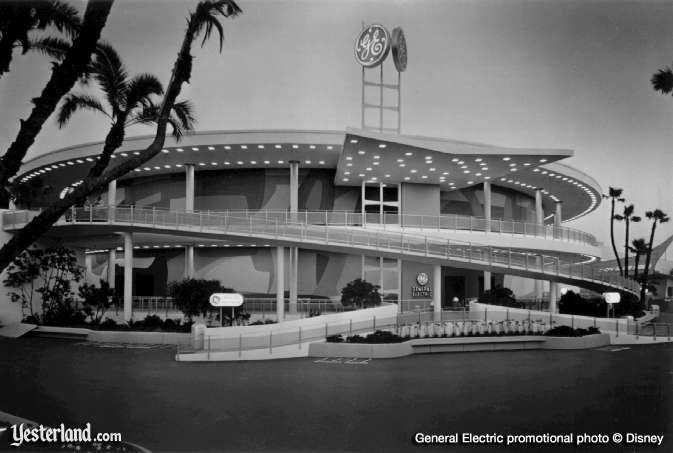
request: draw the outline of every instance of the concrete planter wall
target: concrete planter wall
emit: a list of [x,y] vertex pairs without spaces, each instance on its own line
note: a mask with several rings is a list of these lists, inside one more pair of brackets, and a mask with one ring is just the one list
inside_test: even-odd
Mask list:
[[588,335],[581,337],[544,337],[546,341],[543,346],[543,349],[590,349],[610,345],[611,343],[609,334],[595,334],[593,335]]
[[610,345],[610,334],[597,334],[580,337],[515,336],[507,337],[474,337],[428,338],[414,339],[402,343],[380,344],[338,343],[314,343],[309,345],[309,357],[329,357],[370,358],[377,359],[401,357],[416,354],[457,352],[496,351],[542,349],[554,350],[588,349]]
[[45,336],[57,338],[77,339],[95,342],[112,343],[139,344],[155,344],[172,345],[189,344],[192,336],[188,333],[164,332],[121,331],[100,331],[83,328],[76,328],[45,326],[39,326],[34,330],[41,336]]
[[401,357],[410,355],[414,353],[410,342],[403,343],[377,344],[339,343],[313,343],[309,345],[309,357],[338,357],[361,358],[377,358],[375,359]]

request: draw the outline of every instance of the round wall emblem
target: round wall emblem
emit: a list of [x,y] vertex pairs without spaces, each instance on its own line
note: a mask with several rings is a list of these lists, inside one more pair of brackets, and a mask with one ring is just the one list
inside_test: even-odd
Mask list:
[[368,26],[359,34],[355,44],[355,58],[358,63],[365,67],[374,67],[382,63],[388,55],[390,48],[390,36],[387,30],[382,25],[374,24]]
[[428,274],[424,272],[421,272],[417,274],[416,280],[418,284],[418,285],[423,286],[427,285],[427,284],[429,280]]
[[392,32],[391,41],[393,60],[396,68],[398,72],[405,72],[407,65],[407,49],[405,37],[403,31],[400,27],[395,27]]

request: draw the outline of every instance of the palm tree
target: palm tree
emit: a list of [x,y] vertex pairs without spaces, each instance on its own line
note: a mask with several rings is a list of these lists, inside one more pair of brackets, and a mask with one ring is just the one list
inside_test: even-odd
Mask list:
[[629,250],[634,253],[635,258],[634,265],[634,272],[633,276],[634,280],[638,280],[638,276],[639,262],[641,256],[646,255],[648,248],[647,244],[644,238],[640,238],[632,240]]
[[625,239],[624,272],[624,277],[629,277],[629,268],[628,264],[629,258],[629,230],[630,222],[641,222],[641,217],[633,215],[634,209],[634,204],[624,206],[623,214],[617,214],[613,217],[619,221],[625,221]]
[[[62,215],[68,208],[91,193],[101,190],[110,182],[117,179],[143,164],[161,152],[165,142],[167,128],[173,107],[184,83],[189,82],[192,72],[192,62],[191,47],[200,33],[204,33],[203,45],[214,29],[219,33],[220,49],[223,42],[223,29],[218,16],[229,18],[238,16],[242,11],[233,0],[201,0],[188,19],[187,28],[174,65],[171,77],[156,118],[156,131],[152,143],[138,155],[129,157],[119,164],[107,169],[99,176],[88,176],[72,192],[43,210],[0,248],[0,271],[4,270],[14,257],[33,243],[48,230]],[[20,162],[31,143],[18,146],[23,152],[18,159],[18,164],[3,168],[4,159],[0,163],[0,187],[9,176],[16,175]],[[75,51],[79,41],[87,32],[87,14],[85,12],[83,29],[60,66],[67,64],[71,54],[82,54],[81,50]],[[106,3],[108,13],[112,0],[99,0],[88,4],[87,9]],[[32,140],[36,136],[39,129],[32,134]],[[99,39],[96,35],[94,43]],[[20,153],[18,148],[15,154]]]
[[651,83],[655,91],[657,91],[664,95],[673,94],[673,69],[669,66],[659,70],[651,78]]
[[643,272],[640,299],[644,302],[645,293],[649,271],[650,264],[653,247],[655,232],[657,223],[665,223],[670,220],[667,214],[657,208],[653,211],[646,211],[646,217],[652,221],[650,240],[647,249],[645,266]]
[[13,50],[17,47],[21,48],[23,54],[35,50],[60,59],[69,46],[70,42],[58,37],[28,36],[32,30],[44,30],[48,27],[53,27],[70,39],[78,33],[80,26],[80,19],[75,8],[61,1],[55,0],[32,0],[28,1],[10,1],[0,2],[0,76],[9,71]]
[[609,195],[603,195],[604,199],[610,198],[611,200],[610,230],[610,235],[613,252],[616,258],[617,263],[619,268],[620,275],[624,275],[621,262],[616,246],[614,238],[614,231],[615,209],[615,202],[618,201],[623,202],[625,198],[620,198],[620,197],[624,189],[609,187]]
[[[93,96],[82,93],[71,93],[64,97],[57,118],[59,127],[64,127],[77,110],[89,110],[100,113],[109,118],[112,124],[106,138],[103,151],[90,171],[90,175],[99,176],[107,166],[111,158],[112,153],[122,145],[127,127],[136,124],[145,124],[156,123],[158,116],[158,109],[151,96],[163,95],[163,87],[159,80],[151,74],[142,74],[129,78],[119,54],[108,43],[99,43],[98,47],[88,71],[89,75],[94,79],[102,90],[107,108],[103,106],[103,102]],[[179,139],[185,131],[192,130],[195,122],[191,103],[187,101],[175,102],[168,122],[172,127],[174,136]]]
[[0,188],[7,187],[9,180],[16,175],[28,150],[34,143],[43,125],[54,111],[63,96],[65,96],[85,72],[107,19],[114,0],[92,0],[87,3],[82,24],[78,33],[62,61],[53,66],[50,77],[39,96],[31,99],[33,106],[28,118],[20,120],[19,132],[0,159]]

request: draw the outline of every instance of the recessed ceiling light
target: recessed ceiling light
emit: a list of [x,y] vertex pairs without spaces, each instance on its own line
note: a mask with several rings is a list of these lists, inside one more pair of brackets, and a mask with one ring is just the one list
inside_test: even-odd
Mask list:
[[540,159],[539,162],[543,163],[547,162],[547,159]]
[[454,163],[459,161],[459,160],[458,158],[454,158],[450,160],[453,162],[454,162]]
[[511,160],[511,157],[503,157],[502,161],[503,159],[503,161],[507,161]]
[[162,153],[168,154],[170,151],[167,149],[162,149]]
[[377,160],[381,158],[380,157],[379,155],[375,155],[374,154],[373,159]]
[[367,153],[363,150],[359,150],[358,153],[359,155],[363,155]]
[[192,147],[191,149],[194,151],[198,151],[200,149],[197,147]]
[[241,149],[247,149],[247,145],[241,145],[241,147],[240,145]]
[[385,148],[386,148],[386,144],[379,144],[378,147],[382,149]]
[[475,162],[481,162],[482,160],[482,158],[475,158],[475,160],[474,158]]
[[208,150],[215,150],[215,147],[211,146],[208,146]]
[[417,172],[417,170],[413,169],[411,169],[410,172],[411,173],[413,174]]
[[350,143],[354,144],[358,143],[358,140],[356,139],[352,139],[351,138]]
[[264,149],[264,145],[261,144],[256,146],[258,147],[256,148],[260,149]]
[[405,156],[411,156],[414,154],[411,152],[405,152],[405,154],[404,152]]

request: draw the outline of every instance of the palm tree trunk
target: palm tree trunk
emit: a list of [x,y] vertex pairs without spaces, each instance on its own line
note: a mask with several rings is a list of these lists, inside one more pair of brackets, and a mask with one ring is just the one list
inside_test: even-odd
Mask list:
[[650,239],[646,256],[646,260],[644,270],[642,276],[641,295],[640,293],[641,301],[644,301],[647,283],[649,275],[649,269],[653,247],[653,242],[657,223],[656,218],[652,224]]
[[638,269],[640,256],[640,252],[636,251],[635,253],[634,264],[634,280],[638,281]]
[[629,268],[628,264],[629,258],[628,251],[629,253],[629,226],[630,222],[628,216],[626,216],[625,219],[625,245],[624,268],[624,277],[627,278],[629,277]]
[[615,199],[616,198],[612,197],[611,207],[610,230],[610,235],[612,248],[619,268],[620,275],[623,275],[623,271],[619,255],[616,246],[614,236],[614,219],[615,203]]
[[11,63],[14,46],[15,37],[11,30],[7,30],[0,40],[0,79],[5,73],[9,72],[10,64]]
[[56,108],[59,101],[74,85],[86,68],[95,49],[102,30],[105,25],[114,0],[93,0],[88,2],[81,31],[74,41],[63,62],[55,66],[51,76],[39,97],[32,100],[34,106],[28,119],[21,121],[20,129],[15,139],[0,161],[0,187],[5,187],[9,179],[17,173],[28,150],[33,144],[43,125]]

